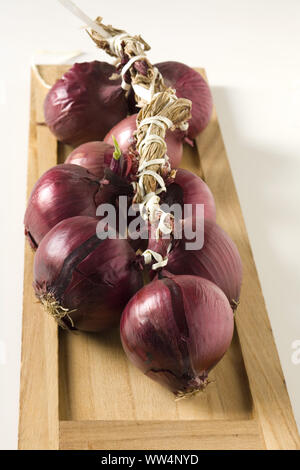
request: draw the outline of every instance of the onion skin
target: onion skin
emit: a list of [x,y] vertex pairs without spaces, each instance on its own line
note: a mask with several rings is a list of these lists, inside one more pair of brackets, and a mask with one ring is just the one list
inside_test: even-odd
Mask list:
[[[195,215],[195,206],[198,204],[204,204],[204,219],[215,221],[216,219],[216,209],[215,205],[214,198],[208,186],[201,178],[187,170],[179,168],[176,173],[174,183],[180,186],[182,190],[182,194],[181,201],[177,201],[183,204],[189,204],[193,205],[193,215]],[[169,192],[172,190],[172,185],[169,185],[167,191],[167,197]],[[174,199],[173,203],[176,202]]]
[[[161,203],[165,211],[168,212],[167,208],[164,208],[164,203],[170,207],[174,204],[178,204],[182,206],[182,217],[189,216],[188,223],[193,222],[197,215],[196,206],[201,204],[204,205],[204,220],[210,220],[215,222],[216,218],[216,209],[213,196],[209,188],[201,178],[187,170],[179,168],[176,173],[175,181],[167,187],[167,191],[161,195]],[[170,239],[160,237],[158,240],[156,237],[156,230],[159,223],[155,223],[149,226],[148,246],[147,248],[160,254],[165,259],[168,255],[168,250],[170,242],[174,248],[180,241],[171,237]],[[190,214],[185,214],[185,209],[184,204],[188,204],[192,205],[192,210]],[[176,263],[176,274],[196,274],[194,273],[184,273]],[[181,222],[182,218],[178,221],[175,214],[175,224]],[[154,273],[152,272],[149,277],[153,277]],[[156,261],[153,260],[152,264]]]
[[80,166],[71,164],[61,164],[50,169],[41,176],[34,187],[30,197],[24,219],[25,233],[30,244],[35,249],[49,230],[62,220],[76,215],[96,216],[96,207],[100,204],[99,196],[101,192],[99,179]]
[[[113,146],[112,135],[116,138],[122,152],[127,153],[130,146],[135,145],[135,140],[133,134],[136,129],[136,121],[137,113],[124,119],[111,129],[105,137],[103,141]],[[169,158],[171,167],[174,168],[178,167],[182,158],[183,151],[182,142],[182,132],[173,131],[167,130],[166,134],[167,154]]]
[[225,294],[234,310],[237,306],[239,301],[242,278],[242,265],[240,256],[236,245],[226,232],[217,224],[208,220],[204,220],[204,246],[199,250],[186,250],[184,239],[170,252],[167,267],[168,271],[174,274],[180,274],[200,276],[209,280],[216,284]]
[[174,276],[164,271],[162,278],[153,281],[141,289],[128,303],[122,315],[120,327],[121,338],[124,349],[130,361],[149,377],[165,386],[178,396],[187,396],[205,388],[208,373],[224,355],[231,342],[234,327],[233,314],[227,299],[221,290],[208,280],[194,276]]
[[69,163],[78,165],[83,167],[96,176],[100,181],[103,177],[105,168],[110,166],[111,160],[113,156],[114,147],[102,141],[95,141],[91,142],[88,142],[79,146],[72,151],[64,163]]
[[167,86],[175,89],[178,98],[186,98],[192,101],[192,108],[191,112],[192,116],[189,122],[189,128],[187,132],[188,139],[194,139],[207,125],[210,119],[213,105],[212,96],[209,87],[203,77],[197,72],[188,66],[182,63],[173,61],[168,61],[155,64],[155,65],[163,76],[164,81]]
[[104,138],[104,142],[109,143],[107,144],[113,145],[113,141],[112,136],[115,137],[122,152],[127,152],[130,146],[134,144],[135,140],[133,134],[136,129],[136,119],[137,115],[136,114],[127,117],[115,125],[107,134]]
[[121,79],[110,80],[110,76],[117,72],[115,67],[105,62],[93,61],[95,62],[75,63],[50,90],[46,97],[44,104],[44,112],[46,124],[59,141],[76,146],[89,141],[101,140],[112,127],[126,116],[128,112],[127,102],[124,92],[121,87]]
[[130,298],[136,291],[142,287],[142,276],[135,266],[135,254],[126,240],[118,239],[112,239],[100,240],[96,234],[96,228],[99,220],[91,217],[79,216],[64,220],[55,226],[43,239],[36,252],[34,263],[34,288],[37,296],[41,301],[49,296],[61,306],[69,311],[69,317],[65,316],[62,320],[67,327],[72,326],[71,319],[76,329],[87,331],[102,331],[118,323],[123,309]]

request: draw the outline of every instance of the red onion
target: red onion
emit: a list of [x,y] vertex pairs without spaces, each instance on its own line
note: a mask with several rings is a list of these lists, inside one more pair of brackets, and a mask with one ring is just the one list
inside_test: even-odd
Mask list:
[[[216,218],[216,210],[213,196],[209,188],[201,178],[187,170],[182,169],[178,169],[176,173],[175,182],[169,185],[166,192],[161,194],[161,207],[165,212],[169,212],[173,205],[176,204],[181,206],[181,214],[174,212],[173,227],[173,237],[169,238],[157,238],[156,234],[158,227],[158,221],[149,225],[148,249],[160,254],[164,260],[168,255],[170,246],[177,246],[180,242],[176,236],[177,229],[182,227],[182,219],[185,218],[185,224],[192,225],[193,232],[195,232],[196,227],[194,222],[199,215],[197,212],[197,205],[204,205],[204,220],[210,220],[214,222]],[[172,225],[171,221],[166,219],[167,223]],[[177,271],[176,274],[181,274],[181,271]],[[151,278],[155,273],[150,273]]]
[[70,163],[82,166],[95,175],[100,181],[104,175],[104,171],[105,167],[109,167],[111,162],[112,156],[114,151],[114,147],[102,141],[93,141],[81,145],[73,150],[68,157],[64,163]]
[[72,164],[61,164],[52,168],[42,175],[35,185],[30,197],[24,219],[25,229],[25,234],[31,246],[35,249],[47,232],[59,222],[67,218],[81,215],[85,215],[95,217],[97,208],[101,204],[106,203],[115,204],[117,197],[121,195],[132,196],[132,186],[124,179],[120,176],[114,173],[108,168],[104,169],[105,177],[101,184],[97,177],[81,166]]
[[186,98],[192,101],[192,117],[189,122],[189,128],[187,132],[187,137],[190,139],[194,139],[207,125],[210,119],[213,105],[211,93],[209,87],[203,77],[197,72],[188,66],[182,63],[173,61],[168,61],[166,62],[162,62],[155,65],[161,73],[166,85],[176,90],[176,94],[178,98]]
[[123,347],[129,359],[145,374],[168,388],[179,397],[191,395],[206,387],[208,372],[213,368],[226,352],[232,339],[234,323],[232,310],[225,295],[216,285],[205,279],[195,276],[175,276],[165,272],[161,279],[155,280],[138,291],[127,305],[122,315],[120,328]]
[[47,232],[59,222],[64,219],[79,215],[96,216],[96,209],[99,204],[100,188],[100,183],[98,179],[84,168],[80,166],[71,164],[61,164],[50,169],[41,176],[34,187],[30,197],[24,219],[25,229],[25,233],[32,247],[36,248]]
[[231,304],[232,308],[236,308],[239,300],[242,278],[242,264],[238,250],[232,239],[215,223],[206,219],[204,222],[204,246],[199,250],[185,250],[185,244],[186,240],[182,239],[177,247],[170,252],[168,259],[167,270],[175,274],[180,274],[195,275],[203,277],[215,283],[218,287],[222,289]]
[[[216,219],[216,210],[214,198],[208,186],[201,178],[187,170],[179,168],[177,171],[174,183],[168,186],[166,194],[161,195],[162,202],[166,202],[170,205],[175,203],[188,204],[192,205],[192,214],[196,216],[196,204],[204,204],[204,218],[215,221]],[[176,190],[176,186],[179,186],[180,191]],[[167,200],[171,198],[170,202]]]
[[61,325],[87,331],[101,331],[118,323],[123,308],[134,293],[142,287],[142,276],[135,266],[135,254],[126,240],[118,239],[100,240],[95,232],[99,220],[91,217],[79,216],[64,220],[55,226],[43,239],[36,252],[34,263],[34,288],[37,296],[44,305],[46,309]]
[[44,107],[45,121],[58,140],[75,146],[88,141],[101,140],[114,125],[126,116],[128,111],[125,94],[120,85],[121,79],[111,79],[112,75],[117,72],[115,67],[105,62],[93,61],[95,62],[75,63],[61,79],[57,81],[46,96]]
[[[136,129],[136,119],[137,115],[135,114],[124,119],[111,129],[105,137],[104,141],[112,145],[113,145],[112,135],[116,138],[122,152],[126,153],[131,145],[133,145],[135,142],[133,134]],[[182,158],[183,149],[182,144],[182,132],[172,131],[168,130],[166,134],[167,152],[170,162],[172,168],[177,168],[179,165]]]

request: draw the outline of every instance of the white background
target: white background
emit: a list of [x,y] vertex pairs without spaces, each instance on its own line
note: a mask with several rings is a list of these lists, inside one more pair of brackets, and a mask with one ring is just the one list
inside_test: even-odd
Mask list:
[[[300,426],[300,354],[295,354],[292,362],[292,343],[300,339],[299,299],[300,295],[300,129],[300,0],[152,0],[148,2],[144,0],[77,0],[77,4],[92,17],[103,16],[105,22],[123,28],[132,33],[140,33],[153,46],[149,56],[152,61],[179,60],[191,66],[202,66],[206,68],[247,226],[289,392],[297,421]],[[1,225],[0,290],[0,448],[17,448],[17,441],[23,264],[23,249],[24,245],[22,221],[25,205],[25,198],[29,105],[29,78],[31,57],[40,49],[60,52],[78,49],[89,52],[88,58],[106,59],[103,53],[96,50],[77,19],[73,17],[55,0],[0,0],[0,145],[1,173],[0,185]]]

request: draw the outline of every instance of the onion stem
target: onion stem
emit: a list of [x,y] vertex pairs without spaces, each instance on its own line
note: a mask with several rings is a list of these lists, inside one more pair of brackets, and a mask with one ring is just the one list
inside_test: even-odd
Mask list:
[[118,143],[115,137],[113,136],[115,135],[112,135],[112,139],[114,144],[115,149],[113,153],[113,157],[115,160],[119,160],[120,156],[121,158],[122,153]]
[[143,272],[142,270],[143,280],[144,286],[150,283],[151,281],[149,273],[149,271],[148,267],[144,267]]

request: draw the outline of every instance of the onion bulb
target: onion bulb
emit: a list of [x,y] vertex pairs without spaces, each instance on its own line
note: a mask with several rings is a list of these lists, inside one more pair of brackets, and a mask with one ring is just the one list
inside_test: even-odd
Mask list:
[[135,266],[135,254],[127,241],[123,239],[110,239],[102,240],[95,234],[99,219],[83,216],[78,216],[61,221],[44,237],[35,254],[34,267],[34,287],[36,295],[50,314],[56,319],[61,326],[87,331],[102,331],[118,323],[123,309],[128,301],[142,285],[142,276]]
[[112,127],[127,115],[128,109],[125,93],[121,86],[121,78],[112,79],[112,75],[118,72],[114,66],[105,62],[93,61],[94,62],[76,63],[56,82],[47,95],[44,104],[44,113],[46,123],[58,140],[64,143],[74,145],[96,140],[101,140]]
[[167,188],[167,192],[161,196],[162,202],[168,202],[169,205],[176,203],[183,205],[187,205],[188,204],[192,206],[191,215],[196,216],[196,206],[202,204],[204,207],[204,219],[216,221],[216,210],[214,198],[208,186],[201,178],[187,170],[179,168],[176,173],[174,183],[169,185]]
[[76,164],[85,168],[93,174],[100,180],[104,177],[104,169],[110,165],[114,150],[114,147],[102,141],[92,141],[81,145],[74,149],[67,158],[65,162],[66,163]]
[[25,230],[25,234],[32,248],[36,249],[38,245],[47,232],[59,222],[64,219],[76,216],[83,215],[95,217],[98,206],[107,203],[115,205],[118,197],[122,195],[129,196],[128,203],[131,201],[133,191],[132,187],[128,181],[120,175],[116,174],[108,168],[104,168],[104,179],[100,182],[97,177],[81,166],[67,163],[55,166],[42,175],[35,185],[31,194],[26,211],[24,220]]
[[[202,248],[197,250],[187,250],[185,244],[187,240],[183,238],[178,245],[170,253],[168,259],[167,269],[174,274],[181,274],[201,276],[215,283],[224,292],[234,310],[237,306],[239,301],[242,278],[242,265],[240,256],[236,245],[226,232],[217,224],[208,220],[204,220],[204,243]],[[190,223],[190,221],[185,221],[185,223]]]
[[208,373],[215,366],[225,353],[231,342],[234,324],[232,311],[226,296],[218,287],[208,280],[195,276],[182,275],[176,276],[164,272],[161,278],[153,281],[137,292],[127,305],[122,315],[120,327],[121,338],[124,349],[130,361],[149,377],[165,386],[178,397],[182,397],[192,395],[206,387],[208,380]]
[[176,90],[176,94],[178,98],[186,98],[192,101],[192,108],[191,112],[192,116],[189,122],[189,127],[187,133],[188,139],[194,139],[207,125],[210,119],[212,111],[212,97],[209,87],[203,77],[197,72],[188,66],[182,63],[173,61],[168,61],[166,62],[162,62],[155,65],[162,75],[166,86],[170,87]]
[[24,219],[25,233],[29,242],[33,248],[36,248],[47,232],[59,222],[64,219],[78,215],[95,216],[101,190],[100,183],[96,176],[90,173],[81,166],[70,164],[60,164],[50,169],[43,174],[36,183],[29,199]]

